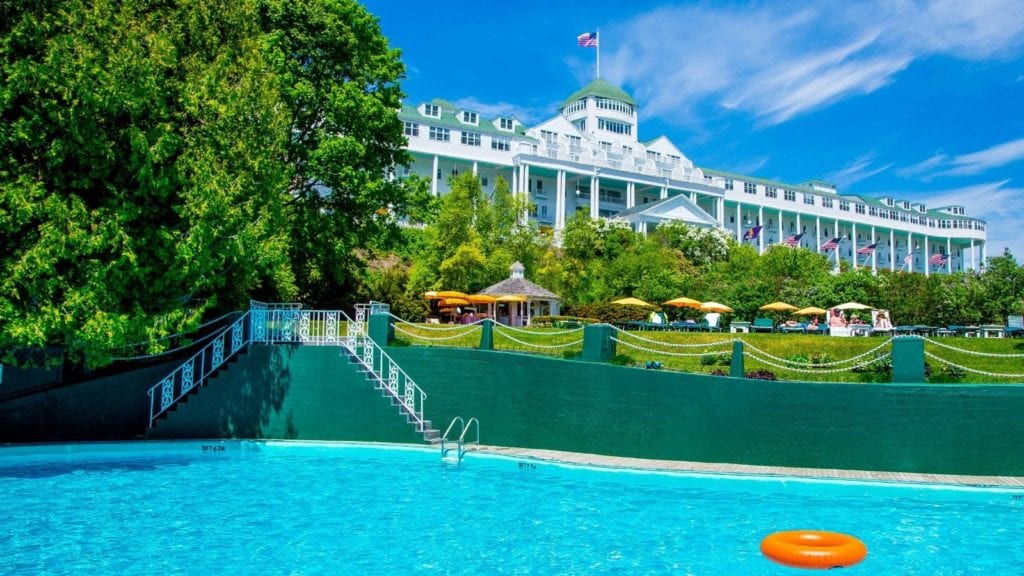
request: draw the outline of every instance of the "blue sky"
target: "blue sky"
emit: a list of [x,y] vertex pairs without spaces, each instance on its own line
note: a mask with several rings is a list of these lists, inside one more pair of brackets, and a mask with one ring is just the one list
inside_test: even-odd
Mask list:
[[425,4],[375,0],[366,3],[394,47],[401,48],[408,75],[402,86],[412,104],[440,97],[488,115],[515,113],[527,125],[552,117],[566,97],[594,78],[596,49],[576,47],[577,34],[600,29],[601,77],[623,88],[638,100],[641,141],[666,134],[696,165],[792,183],[821,179],[835,183],[842,192],[924,201],[930,206],[963,204],[968,215],[987,219],[990,257],[1009,247],[1019,262],[1024,261],[1024,13],[1020,0],[963,0],[956,2],[704,2],[467,2],[436,0]]

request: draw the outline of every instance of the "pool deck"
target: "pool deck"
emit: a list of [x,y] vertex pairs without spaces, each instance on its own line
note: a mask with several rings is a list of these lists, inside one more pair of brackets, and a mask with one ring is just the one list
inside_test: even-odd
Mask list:
[[985,487],[1024,487],[1024,477],[1014,476],[978,476],[833,469],[824,469],[695,462],[689,461],[657,460],[546,450],[482,445],[478,447],[467,447],[472,451],[503,456],[598,467],[640,469],[645,470],[740,475],[781,476],[836,480],[934,484]]

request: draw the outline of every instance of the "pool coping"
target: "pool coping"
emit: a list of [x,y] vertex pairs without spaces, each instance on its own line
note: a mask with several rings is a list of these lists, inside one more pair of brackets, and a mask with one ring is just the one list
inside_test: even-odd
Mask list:
[[683,472],[714,474],[797,477],[802,478],[830,480],[890,482],[916,484],[934,484],[959,486],[1024,488],[1024,476],[982,476],[902,472],[807,468],[649,459],[570,452],[554,450],[481,445],[477,446],[467,446],[467,450],[480,453],[560,463],[608,468],[625,468],[654,471]]

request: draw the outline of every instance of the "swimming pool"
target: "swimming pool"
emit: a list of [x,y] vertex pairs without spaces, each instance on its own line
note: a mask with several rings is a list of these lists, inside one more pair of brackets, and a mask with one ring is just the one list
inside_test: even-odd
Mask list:
[[806,573],[770,563],[758,552],[761,539],[772,531],[797,528],[836,530],[856,535],[868,545],[868,558],[845,574],[951,575],[1016,573],[1024,563],[1024,497],[1020,491],[614,471],[472,454],[459,466],[441,463],[437,450],[382,446],[208,441],[14,447],[0,449],[0,486],[5,514],[0,517],[0,574],[292,575],[331,574],[625,574],[770,575]]

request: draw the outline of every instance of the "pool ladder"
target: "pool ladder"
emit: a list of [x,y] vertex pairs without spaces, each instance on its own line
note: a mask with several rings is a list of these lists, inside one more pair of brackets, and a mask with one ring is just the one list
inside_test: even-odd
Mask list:
[[[480,437],[479,422],[476,417],[471,417],[468,421],[464,421],[461,416],[457,416],[451,422],[441,439],[441,456],[442,460],[454,460],[448,456],[450,452],[456,452],[456,457],[455,462],[460,464],[463,459],[466,452],[466,436],[475,423],[476,437],[475,444],[478,448],[480,444]],[[456,441],[448,438],[457,424],[459,424],[459,433]],[[453,442],[456,446],[450,446]]]

